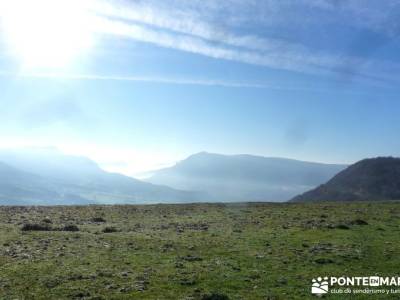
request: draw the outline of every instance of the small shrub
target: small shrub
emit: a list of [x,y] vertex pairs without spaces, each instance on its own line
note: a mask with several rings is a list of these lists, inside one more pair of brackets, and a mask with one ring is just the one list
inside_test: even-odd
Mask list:
[[319,258],[314,261],[318,264],[331,264],[335,262],[332,259],[328,258]]
[[336,225],[335,228],[345,230],[349,230],[350,228],[350,227],[344,224],[338,224],[340,225]]
[[104,218],[100,217],[95,217],[91,219],[92,222],[101,223],[105,223],[106,221]]
[[212,293],[212,294],[205,295],[200,299],[205,300],[229,300],[229,297],[223,294],[216,293]]
[[117,228],[108,226],[109,227],[105,227],[102,231],[104,233],[111,233],[118,232],[118,229]]
[[62,230],[63,231],[75,232],[79,231],[79,228],[75,225],[67,225],[63,227]]
[[352,225],[367,225],[369,224],[365,221],[361,219],[357,219],[352,221],[349,223]]
[[189,262],[202,261],[202,258],[197,256],[188,255],[184,257],[181,258],[184,260]]
[[51,227],[47,225],[37,224],[33,224],[27,223],[29,224],[24,224],[21,229],[23,231],[50,231],[51,229]]

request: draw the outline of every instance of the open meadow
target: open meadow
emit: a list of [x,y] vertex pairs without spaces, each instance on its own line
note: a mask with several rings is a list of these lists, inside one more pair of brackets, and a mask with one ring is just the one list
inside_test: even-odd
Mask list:
[[[396,276],[400,269],[400,202],[353,203],[288,204],[253,203],[245,204],[203,204],[135,206],[131,205],[111,206],[0,207],[0,299],[215,299],[314,299],[310,292],[312,279],[319,276]],[[325,299],[344,299],[328,294]],[[375,299],[380,297],[367,295],[366,299]]]

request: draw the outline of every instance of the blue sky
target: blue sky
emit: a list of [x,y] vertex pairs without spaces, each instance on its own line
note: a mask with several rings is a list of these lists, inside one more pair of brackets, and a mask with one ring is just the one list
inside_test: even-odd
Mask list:
[[314,161],[350,163],[366,157],[382,155],[400,156],[399,90],[400,66],[399,57],[400,1],[326,0],[273,1],[241,0],[213,1],[154,1],[63,1],[35,0],[33,6],[24,9],[20,0],[1,0],[0,5],[0,84],[2,107],[0,133],[2,137],[0,147],[55,146],[64,152],[89,156],[106,169],[132,175],[172,163],[196,152],[243,153],[294,158]]

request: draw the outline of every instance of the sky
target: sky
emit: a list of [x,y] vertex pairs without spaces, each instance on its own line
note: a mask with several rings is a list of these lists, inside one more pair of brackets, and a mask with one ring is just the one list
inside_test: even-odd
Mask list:
[[400,39],[400,1],[354,0],[228,0],[224,1],[198,0],[143,1],[61,0],[0,0],[0,121],[0,148],[33,147],[56,147],[65,153],[88,156],[105,169],[139,177],[145,172],[170,165],[194,153],[202,151],[229,154],[243,153],[331,163],[351,163],[366,157],[385,156],[400,156],[400,99]]

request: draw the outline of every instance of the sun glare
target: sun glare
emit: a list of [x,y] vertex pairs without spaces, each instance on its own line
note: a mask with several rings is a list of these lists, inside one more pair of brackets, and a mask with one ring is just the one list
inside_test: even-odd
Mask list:
[[3,34],[12,54],[17,57],[23,67],[28,68],[51,68],[64,67],[72,63],[74,59],[88,51],[93,42],[93,38],[90,21],[91,19],[88,8],[88,1],[82,0],[37,0],[33,1],[19,0],[0,0],[0,14]]

